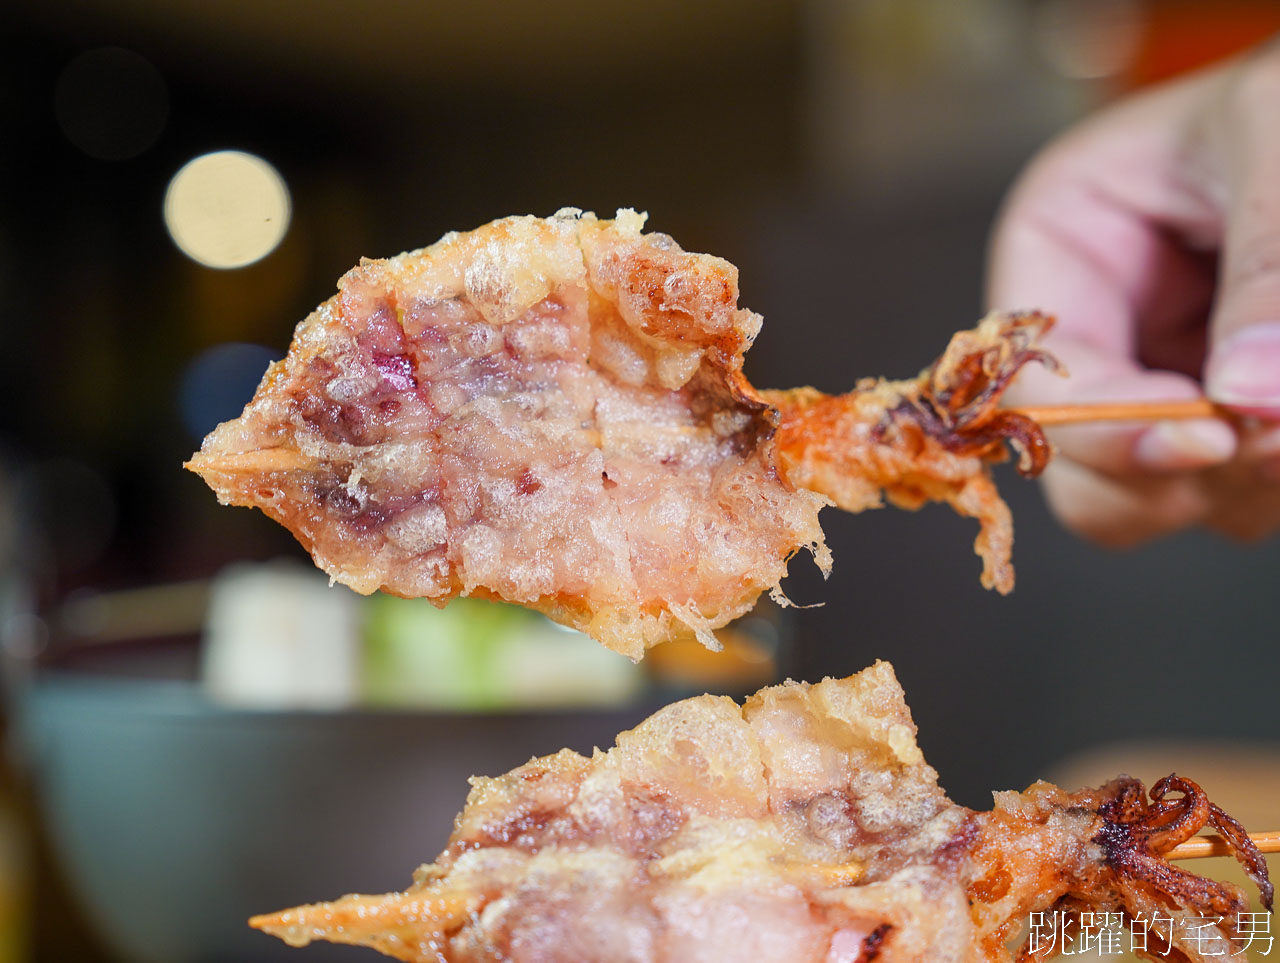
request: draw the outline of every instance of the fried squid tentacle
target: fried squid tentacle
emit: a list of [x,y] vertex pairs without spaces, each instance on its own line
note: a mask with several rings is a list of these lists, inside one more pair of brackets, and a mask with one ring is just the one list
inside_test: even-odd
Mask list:
[[1026,477],[1036,477],[1046,466],[1052,449],[1038,424],[1024,415],[999,409],[1000,398],[1020,369],[1035,361],[1052,371],[1066,374],[1055,357],[1035,345],[1054,326],[1052,317],[1038,312],[990,315],[975,330],[956,333],[944,354],[923,372],[916,382],[916,393],[904,392],[904,401],[893,414],[916,419],[923,429],[949,451],[959,454],[976,454],[988,460],[1004,460],[998,450],[1006,441],[1019,453],[1018,469]]
[[[1150,947],[1184,963],[1203,963],[1241,949],[1243,890],[1178,870],[1162,855],[1204,825],[1225,825],[1271,905],[1265,863],[1192,781],[1172,776],[1154,786],[1149,801],[1142,783],[1127,778],[1073,794],[1041,782],[1022,792],[999,793],[991,812],[973,812],[948,800],[915,743],[915,729],[890,665],[881,663],[849,679],[768,687],[740,705],[708,695],[670,705],[589,759],[565,749],[494,779],[477,779],[447,847],[405,893],[350,897],[255,918],[251,924],[297,945],[318,939],[361,943],[408,963],[710,963],[747,958],[756,963],[1000,963],[1047,960],[1069,946],[1019,940],[1035,913],[1080,922],[1085,912],[1150,923]],[[1209,924],[1193,938],[1170,922],[1207,916]]]
[[[1210,801],[1203,788],[1189,779],[1171,773],[1151,787],[1149,804],[1143,797],[1141,784],[1130,780],[1114,803],[1101,810],[1107,820],[1100,842],[1113,854],[1113,861],[1127,871],[1136,863],[1148,865],[1210,825],[1226,841],[1234,856],[1258,887],[1263,905],[1269,910],[1273,909],[1274,890],[1268,876],[1265,858],[1240,824]],[[1205,881],[1183,872],[1184,879],[1196,880],[1185,895],[1203,900],[1206,907],[1225,913],[1238,908],[1235,894],[1220,883],[1217,890],[1208,891],[1201,886]],[[1170,792],[1181,793],[1177,798],[1168,798]]]
[[905,381],[865,380],[851,393],[830,397],[810,388],[762,393],[780,412],[775,444],[776,460],[785,478],[795,486],[821,492],[846,511],[856,512],[882,505],[882,495],[899,508],[915,509],[930,501],[941,501],[981,523],[975,549],[984,562],[982,584],[1006,594],[1013,589],[1012,519],[991,478],[989,464],[1006,460],[1006,442],[1019,454],[1018,471],[1030,478],[1042,472],[1052,451],[1039,425],[1024,416],[998,408],[1002,393],[1022,366],[1035,361],[1060,371],[1057,361],[1033,345],[1053,324],[1048,315],[1032,314],[992,314],[973,330],[956,333],[945,352],[916,379]]
[[1265,857],[1240,823],[1211,802],[1209,823],[1228,844],[1235,859],[1240,863],[1246,874],[1259,888],[1262,905],[1269,911],[1274,912],[1274,887],[1269,875]]
[[[1245,894],[1238,886],[1197,876],[1168,862],[1163,856],[1208,825],[1220,832],[1259,889],[1263,906],[1272,909],[1273,891],[1264,858],[1242,827],[1209,800],[1202,788],[1189,779],[1172,774],[1155,783],[1148,794],[1141,782],[1124,776],[1097,790],[1097,798],[1088,801],[1102,820],[1092,840],[1100,848],[1102,860],[1089,868],[1082,891],[1072,890],[1054,903],[1051,911],[1062,914],[1064,931],[1080,924],[1082,912],[1115,912],[1121,914],[1131,928],[1146,932],[1144,959],[1194,961],[1209,957],[1235,955],[1244,950],[1246,932],[1240,921],[1249,908]],[[1040,961],[1056,954],[1045,948],[1037,952],[1028,940],[1018,959]],[[1170,799],[1170,791],[1182,794]]]

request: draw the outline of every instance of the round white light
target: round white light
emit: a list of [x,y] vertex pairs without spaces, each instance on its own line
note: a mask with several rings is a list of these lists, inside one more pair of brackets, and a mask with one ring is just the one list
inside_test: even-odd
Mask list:
[[163,213],[167,228],[175,244],[188,256],[204,266],[224,269],[242,267],[260,260],[276,248],[286,232],[291,213],[290,194],[281,176],[268,162],[253,154],[229,150],[205,154],[190,161],[175,174],[166,190]]

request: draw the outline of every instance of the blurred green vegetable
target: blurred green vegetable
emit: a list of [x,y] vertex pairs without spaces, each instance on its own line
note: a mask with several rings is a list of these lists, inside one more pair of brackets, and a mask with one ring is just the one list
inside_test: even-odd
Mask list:
[[628,702],[639,692],[643,679],[639,668],[625,658],[602,647],[584,635],[562,627],[529,610],[493,602],[463,598],[452,601],[446,609],[437,609],[426,601],[376,595],[366,600],[362,694],[365,704],[384,707],[425,707],[474,710],[538,706],[602,706]]

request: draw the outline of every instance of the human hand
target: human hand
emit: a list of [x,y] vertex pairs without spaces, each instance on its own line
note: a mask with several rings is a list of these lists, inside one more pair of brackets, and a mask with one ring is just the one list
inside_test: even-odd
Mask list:
[[1006,397],[1011,405],[1190,399],[1204,395],[1243,416],[1236,420],[1198,419],[1179,422],[1102,424],[1057,429],[1050,435],[1060,451],[1044,477],[1048,502],[1065,525],[1108,545],[1128,545],[1199,523],[1242,537],[1259,537],[1280,528],[1280,44],[1273,43],[1247,56],[1121,102],[1072,129],[1042,152],[1014,187],[997,224],[990,254],[988,301],[1001,309],[1043,308],[1060,318],[1046,345],[1072,372],[1068,380],[1026,370]]

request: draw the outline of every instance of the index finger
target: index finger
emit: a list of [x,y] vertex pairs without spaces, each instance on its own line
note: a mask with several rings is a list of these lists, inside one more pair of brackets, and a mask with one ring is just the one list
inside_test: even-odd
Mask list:
[[[988,298],[994,308],[1040,308],[1060,318],[1045,346],[1063,356],[1073,376],[1060,380],[1029,370],[1009,392],[1011,404],[1052,404],[1112,400],[1175,400],[1200,396],[1199,383],[1184,372],[1199,369],[1212,283],[1189,246],[1216,242],[1222,222],[1213,200],[1194,188],[1182,167],[1187,161],[1186,131],[1193,130],[1194,112],[1219,81],[1210,75],[1179,83],[1107,111],[1053,145],[1030,169],[1010,195],[995,230],[990,255]],[[1136,424],[1101,426],[1055,436],[1065,453],[1101,471],[1120,474],[1146,467],[1165,471],[1199,468],[1231,457],[1235,436],[1226,424],[1206,419],[1142,442],[1150,427]],[[1139,349],[1144,336],[1165,348],[1164,356],[1181,353],[1181,374],[1148,369]]]

